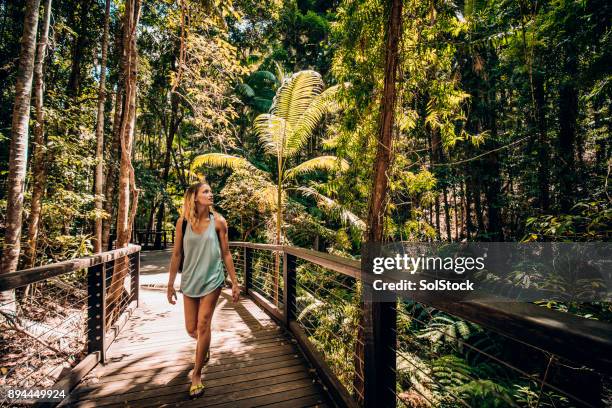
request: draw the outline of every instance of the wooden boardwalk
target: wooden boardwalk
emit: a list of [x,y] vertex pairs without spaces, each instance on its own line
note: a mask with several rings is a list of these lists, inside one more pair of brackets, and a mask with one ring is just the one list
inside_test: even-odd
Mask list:
[[284,407],[333,406],[315,377],[314,373],[290,337],[264,312],[249,299],[243,297],[235,306],[231,300],[231,292],[227,289],[222,292],[214,315],[210,362],[203,370],[203,380],[207,386],[205,395],[195,400],[188,399],[189,374],[193,366],[195,340],[187,335],[184,326],[182,298],[176,305],[167,304],[164,291],[141,289],[139,306],[108,351],[106,364],[97,366],[73,391],[70,397],[62,406],[88,407],[112,406],[133,407],[171,406],[200,407]]

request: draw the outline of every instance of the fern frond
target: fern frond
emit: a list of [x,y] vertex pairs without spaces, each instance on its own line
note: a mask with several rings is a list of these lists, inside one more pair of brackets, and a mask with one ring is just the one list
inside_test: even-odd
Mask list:
[[234,170],[240,169],[257,170],[249,161],[241,157],[220,153],[208,153],[195,157],[190,167],[190,171],[202,166],[219,167],[225,167]]
[[352,212],[334,200],[320,193],[313,188],[309,187],[299,187],[298,190],[299,191],[306,196],[314,198],[319,206],[323,209],[338,216],[343,224],[354,227],[362,231],[365,231],[366,226],[365,222]]
[[294,178],[298,175],[308,173],[317,170],[325,170],[330,171],[338,168],[342,171],[346,171],[349,167],[348,162],[335,156],[321,156],[306,161],[286,171],[284,179],[289,180]]

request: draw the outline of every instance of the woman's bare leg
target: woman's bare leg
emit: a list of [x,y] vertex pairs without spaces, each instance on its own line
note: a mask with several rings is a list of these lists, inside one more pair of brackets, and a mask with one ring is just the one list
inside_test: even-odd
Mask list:
[[219,288],[202,298],[201,297],[197,317],[197,340],[195,366],[192,375],[192,386],[201,383],[201,372],[204,364],[204,360],[210,346],[211,336],[211,323],[215,307],[221,291],[221,288]]
[[200,298],[193,298],[183,295],[184,309],[186,331],[192,338],[197,339],[197,327],[198,311],[200,302]]

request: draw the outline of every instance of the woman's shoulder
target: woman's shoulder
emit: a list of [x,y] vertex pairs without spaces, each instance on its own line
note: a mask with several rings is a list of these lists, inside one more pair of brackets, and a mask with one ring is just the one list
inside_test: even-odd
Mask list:
[[227,225],[225,218],[219,213],[215,211],[213,214],[214,219],[216,227],[226,227]]

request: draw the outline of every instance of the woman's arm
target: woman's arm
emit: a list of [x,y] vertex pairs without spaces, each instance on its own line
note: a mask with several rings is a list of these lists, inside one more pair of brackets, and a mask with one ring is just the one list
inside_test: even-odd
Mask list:
[[235,303],[238,299],[240,290],[238,284],[234,266],[231,254],[229,247],[228,235],[227,233],[228,229],[226,220],[220,215],[218,215],[217,230],[219,238],[222,258],[227,270],[231,280],[232,284],[232,296]]
[[176,303],[173,297],[176,298],[176,294],[174,288],[174,284],[180,263],[181,258],[182,238],[182,227],[183,217],[179,217],[176,224],[175,229],[175,237],[173,251],[170,264],[169,271],[169,278],[167,290],[167,295],[169,303],[174,304]]

